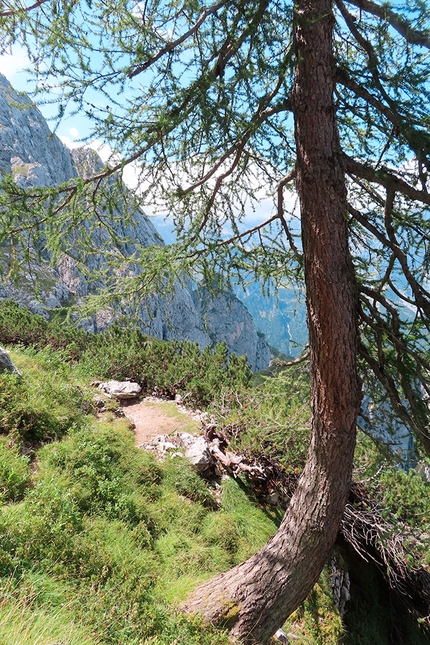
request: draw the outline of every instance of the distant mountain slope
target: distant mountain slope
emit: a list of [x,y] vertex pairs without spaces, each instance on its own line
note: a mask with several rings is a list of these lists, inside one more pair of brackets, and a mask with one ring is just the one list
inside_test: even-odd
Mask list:
[[306,319],[306,310],[304,300],[304,295],[300,298],[298,293],[292,289],[281,288],[276,296],[272,295],[267,297],[261,293],[261,284],[257,282],[243,288],[239,285],[235,287],[235,292],[240,301],[244,303],[252,317],[258,330],[264,334],[268,344],[289,356],[299,356],[308,341],[308,333]]
[[[51,132],[41,113],[27,96],[15,92],[5,77],[0,74],[0,172],[12,174],[16,183],[23,187],[44,187],[61,183],[77,176],[86,176],[101,168],[103,164],[95,152],[85,148],[71,151]],[[141,303],[138,314],[139,325],[145,333],[167,340],[176,339],[198,342],[201,347],[211,344],[213,339],[217,341],[226,340],[230,352],[240,348],[240,352],[247,355],[253,369],[264,369],[270,361],[270,351],[266,343],[258,336],[251,317],[240,302],[235,305],[236,320],[232,315],[228,321],[223,320],[224,336],[219,333],[220,325],[215,312],[224,308],[224,300],[213,299],[215,315],[206,320],[195,294],[193,298],[191,284],[182,286],[177,283],[171,296],[155,294]],[[16,285],[7,280],[0,283],[0,298],[12,298],[38,313],[76,301],[103,285],[94,284],[78,271],[74,259],[65,254],[55,268],[41,262],[30,266],[20,283]],[[164,245],[163,240],[151,222],[141,210],[136,209],[133,215],[133,223],[126,225],[119,216],[113,225],[119,237],[127,237],[131,242],[123,244],[123,252],[130,257],[137,250],[132,241],[146,247],[150,245]],[[111,315],[104,311],[100,311],[87,324],[94,331],[101,329],[111,322]],[[104,256],[96,253],[86,261],[89,270],[103,266]],[[2,250],[1,260],[3,271],[7,270],[11,251],[6,245]],[[97,250],[106,243],[107,235],[102,231],[93,241]],[[235,337],[234,347],[228,340]],[[239,332],[240,343],[236,337]]]

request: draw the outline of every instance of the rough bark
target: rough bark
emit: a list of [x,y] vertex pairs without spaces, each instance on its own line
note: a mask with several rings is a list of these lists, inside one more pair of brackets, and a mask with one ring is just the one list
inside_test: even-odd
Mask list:
[[[382,517],[381,508],[376,499],[372,498],[362,482],[352,482],[336,542],[343,550],[347,548],[366,563],[371,562],[377,569],[387,584],[387,593],[393,592],[396,597],[420,624],[424,632],[430,634],[430,573],[422,563],[422,551],[425,547],[426,534],[422,533],[393,517]],[[227,449],[230,443],[229,428],[220,428],[212,423],[206,423],[205,437],[209,443],[209,449],[217,461],[217,467],[233,478],[245,473],[247,484],[259,500],[265,503],[275,504],[285,512],[298,482],[298,477],[290,473],[285,473],[283,467],[264,450],[259,456],[241,455]]]
[[298,0],[296,7],[295,37],[297,53],[297,68],[293,99],[294,105],[297,153],[297,189],[300,196],[311,360],[313,423],[308,459],[279,530],[261,550],[247,561],[201,585],[184,606],[187,611],[200,614],[207,620],[226,624],[232,634],[242,642],[265,644],[291,613],[300,605],[314,585],[335,541],[350,486],[355,437],[355,426],[360,390],[356,370],[356,301],[352,268],[348,248],[346,221],[347,203],[333,99],[335,69],[332,48],[333,15],[330,0]]

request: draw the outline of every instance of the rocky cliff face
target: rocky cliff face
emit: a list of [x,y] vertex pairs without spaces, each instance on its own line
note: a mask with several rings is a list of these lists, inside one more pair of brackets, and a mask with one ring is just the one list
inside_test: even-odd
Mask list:
[[248,310],[259,329],[264,333],[268,343],[288,356],[296,357],[300,355],[308,342],[308,333],[306,319],[306,309],[304,301],[304,294],[300,299],[298,293],[291,289],[280,288],[276,296],[272,295],[267,297],[261,294],[261,283],[255,282],[244,289],[238,284],[235,289],[235,293]]
[[15,92],[5,77],[0,74],[0,169],[7,173],[12,173],[16,182],[23,186],[46,186],[58,184],[77,175],[71,155],[62,143],[59,138],[51,133],[48,126],[41,113],[26,95]]
[[212,342],[217,343],[225,340],[230,350],[239,355],[246,354],[251,365],[268,365],[272,355],[263,335],[257,332],[251,316],[246,308],[232,292],[213,296],[204,288],[200,288],[193,293],[195,306],[205,321],[210,334]]
[[[15,92],[6,79],[0,73],[0,172],[12,174],[16,183],[23,187],[42,187],[59,184],[77,176],[89,175],[103,165],[95,152],[84,148],[71,151],[51,132],[42,115],[27,96]],[[145,333],[167,340],[176,339],[197,342],[203,346],[226,339],[229,350],[241,354],[246,353],[253,369],[265,369],[270,359],[270,352],[263,339],[258,336],[250,315],[240,301],[229,295],[212,300],[209,307],[193,295],[191,287],[177,284],[172,294],[166,298],[156,293],[140,305],[138,314],[139,324]],[[0,281],[0,298],[12,298],[38,314],[86,296],[97,287],[78,271],[73,258],[65,255],[55,268],[40,264],[33,264],[17,286],[6,280]],[[163,244],[162,238],[142,211],[136,209],[132,224],[125,225],[120,220],[115,222],[118,235],[145,246]],[[101,311],[86,324],[95,332],[111,322],[111,315]],[[103,265],[103,256],[95,253],[86,265],[89,270]],[[7,267],[9,250],[6,245],[2,250],[2,265]],[[130,241],[124,247],[128,255],[132,255],[136,247]],[[225,311],[227,300],[233,304],[227,316]],[[101,232],[98,249],[105,240]]]

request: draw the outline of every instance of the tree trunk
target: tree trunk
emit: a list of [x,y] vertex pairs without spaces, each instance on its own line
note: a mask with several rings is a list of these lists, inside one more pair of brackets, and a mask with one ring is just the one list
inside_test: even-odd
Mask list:
[[353,274],[347,239],[345,178],[342,168],[333,97],[334,85],[334,62],[332,47],[333,14],[330,0],[297,0],[294,32],[297,54],[297,68],[293,95],[297,152],[297,189],[300,197],[310,345],[313,419],[308,459],[279,530],[260,551],[245,562],[199,586],[185,604],[185,611],[201,614],[207,621],[224,623],[241,642],[265,644],[286,619],[303,601],[314,585],[334,544],[349,490],[355,441],[355,424],[360,398],[360,388],[356,371],[356,301]]

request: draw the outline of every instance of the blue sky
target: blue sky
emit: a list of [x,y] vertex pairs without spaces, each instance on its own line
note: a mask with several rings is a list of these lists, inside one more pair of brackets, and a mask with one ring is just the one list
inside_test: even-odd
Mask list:
[[[0,72],[6,76],[16,90],[30,93],[34,88],[34,84],[30,80],[29,74],[25,70],[30,64],[25,52],[19,45],[14,45],[11,54],[0,55]],[[70,140],[71,144],[78,139],[87,136],[90,130],[90,124],[86,118],[82,116],[77,115],[71,118],[65,118],[58,128],[57,133],[59,137]],[[39,105],[39,108],[44,116],[48,121],[55,114],[55,107],[51,105]],[[52,121],[49,125],[53,127]]]

